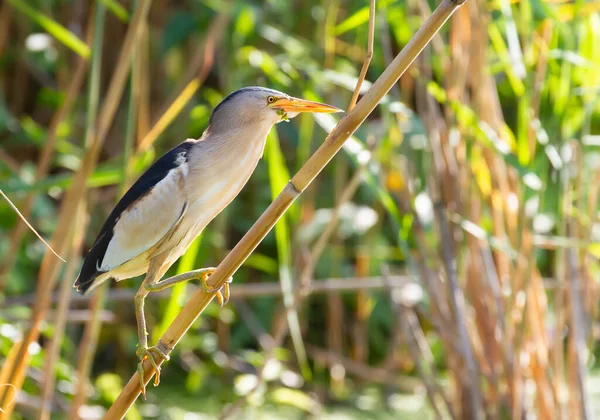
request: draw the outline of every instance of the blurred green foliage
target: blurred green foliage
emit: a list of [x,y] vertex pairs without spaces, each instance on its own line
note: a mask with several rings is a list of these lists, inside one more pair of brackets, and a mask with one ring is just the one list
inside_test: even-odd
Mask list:
[[[538,204],[530,218],[545,216],[551,227],[536,234],[559,235],[557,224],[564,216],[564,168],[572,166],[567,145],[574,140],[583,153],[578,168],[586,182],[577,191],[577,199],[590,200],[589,185],[598,168],[598,133],[600,129],[600,21],[595,2],[547,2],[530,0],[478,2],[480,12],[489,20],[482,72],[493,75],[503,117],[501,138],[470,105],[446,91],[449,60],[448,25],[441,30],[442,47],[427,47],[425,56],[403,80],[423,85],[443,112],[451,112],[466,141],[466,154],[475,193],[487,200],[494,185],[481,149],[491,153],[518,175],[520,211],[533,202]],[[149,20],[148,83],[148,108],[154,123],[184,85],[188,67],[203,45],[210,24],[221,12],[231,15],[216,49],[215,61],[205,83],[148,151],[124,150],[133,89],[127,91],[101,155],[100,163],[88,181],[89,217],[84,246],[88,249],[119,195],[125,153],[132,153],[129,170],[135,179],[161,154],[186,138],[200,138],[212,110],[230,91],[248,85],[260,85],[347,108],[366,49],[369,3],[361,0],[237,1],[186,0],[154,3]],[[186,335],[163,370],[161,387],[149,390],[148,402],[140,402],[130,418],[189,418],[188,413],[202,413],[211,418],[252,389],[265,362],[265,384],[249,396],[240,418],[434,418],[421,387],[410,393],[347,373],[341,390],[333,391],[333,371],[311,356],[310,346],[331,349],[330,300],[326,294],[309,297],[297,314],[288,314],[292,340],[276,351],[274,360],[267,361],[259,340],[285,313],[279,297],[262,296],[233,302],[222,310],[213,304]],[[426,191],[434,165],[427,124],[416,111],[414,90],[393,90],[313,185],[288,212],[235,277],[234,284],[280,282],[288,308],[303,260],[329,220],[331,207],[367,152],[367,138],[374,135],[378,143],[353,202],[316,267],[315,278],[357,277],[357,254],[368,254],[368,275],[378,276],[382,261],[416,276],[414,216],[401,208],[396,194],[408,185],[414,198]],[[29,193],[36,195],[30,220],[47,238],[53,234],[60,201],[84,155],[88,90],[83,88],[70,115],[60,123],[49,175],[35,182],[36,163],[46,140],[51,118],[63,102],[77,55],[90,58],[90,46],[83,41],[93,4],[107,7],[101,63],[100,91],[102,99],[134,6],[128,1],[10,0],[11,22],[0,59],[0,188],[19,205]],[[264,160],[238,198],[205,231],[167,275],[218,264],[335,125],[337,117],[301,115],[289,123],[278,124],[269,137]],[[110,320],[103,325],[92,372],[93,391],[86,411],[92,419],[114,400],[127,377],[133,372],[137,340],[132,300],[108,301],[106,305]],[[379,0],[374,52],[365,87],[385,70],[387,54],[399,52],[423,21],[417,1]],[[369,315],[366,323],[368,358],[360,363],[385,369],[397,323],[388,291],[369,291]],[[4,298],[8,302],[32,296],[45,247],[28,232],[16,251],[16,259],[7,276]],[[68,324],[57,369],[56,419],[74,394],[74,368],[83,326],[75,318]],[[147,311],[153,342],[166,329],[189,294],[189,285],[178,285],[164,299],[148,301]],[[0,360],[4,359],[22,330],[26,328],[31,304],[9,304],[0,308]],[[340,293],[343,316],[336,328],[343,341],[339,351],[348,357],[355,349],[354,331],[358,326],[356,293]],[[53,335],[51,315],[36,349],[24,391],[37,397],[47,338]],[[5,203],[0,203],[0,257],[8,254],[17,217]],[[495,238],[492,213],[484,212],[479,228],[492,248],[511,254],[515,247],[507,237]],[[547,71],[538,94],[536,74],[540,56],[539,40],[547,22],[552,22]],[[438,368],[447,369],[446,353],[426,316],[422,325]],[[554,252],[539,248],[533,255],[541,275],[551,276],[556,268]],[[531,154],[529,138],[532,95],[540,95],[535,154]],[[393,372],[404,375],[417,375],[403,344]],[[597,278],[599,250],[580,237],[574,242],[595,257],[588,270]],[[435,223],[423,215],[424,240],[431,245],[439,243]],[[36,410],[21,401],[17,416],[29,419]],[[128,280],[113,288],[133,291],[140,280]],[[371,209],[375,219],[365,224],[359,215],[361,208]],[[429,299],[425,294],[418,311],[428,312]],[[598,224],[580,215],[591,232]],[[391,50],[386,52],[384,37],[390,38]],[[73,304],[72,310],[88,308],[86,304]]]

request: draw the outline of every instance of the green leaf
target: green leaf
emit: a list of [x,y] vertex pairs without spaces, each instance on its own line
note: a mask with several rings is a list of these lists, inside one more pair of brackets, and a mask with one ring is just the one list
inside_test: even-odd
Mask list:
[[116,17],[124,23],[128,23],[130,19],[129,13],[127,11],[118,1],[114,0],[97,0],[105,5],[108,10]]
[[503,69],[516,96],[519,97],[523,95],[525,91],[525,87],[514,68],[508,48],[496,24],[490,24],[488,27],[488,33],[492,44],[496,51],[498,57],[501,61],[503,65]]
[[255,269],[263,272],[270,275],[277,275],[278,271],[278,264],[276,260],[266,255],[255,252],[250,255],[243,265],[246,267],[251,267]]
[[90,49],[88,45],[63,26],[39,12],[21,0],[9,0],[10,3],[17,9],[26,15],[59,41],[79,55],[84,58],[88,58],[90,55]]
[[531,156],[529,142],[530,108],[529,109],[530,99],[529,95],[525,95],[519,100],[517,112],[518,119],[517,130],[517,152],[518,160],[521,165],[526,166],[531,162]]
[[236,37],[243,39],[255,30],[256,18],[251,7],[246,6],[241,10],[235,23],[235,28],[234,33]]
[[[71,185],[73,176],[72,174],[62,174],[48,177],[33,184],[27,184],[20,180],[15,180],[2,187],[4,193],[25,192],[46,192],[51,188],[67,188]],[[90,177],[87,184],[89,188],[95,188],[119,184],[121,179],[121,172],[120,168],[109,168],[105,167],[97,170]]]
[[[537,174],[521,164],[518,157],[511,151],[511,145],[507,144],[493,129],[490,125],[485,122],[480,120],[472,109],[458,101],[448,101],[444,91],[441,87],[434,82],[429,82],[427,86],[429,93],[433,95],[440,103],[447,103],[454,112],[458,121],[463,125],[471,130],[471,133],[474,140],[483,146],[489,148],[501,156],[506,163],[517,171],[525,185],[533,190],[537,191],[543,187],[543,183]],[[465,138],[469,139],[470,135]]]
[[340,35],[366,23],[369,21],[369,6],[365,6],[356,12],[341,23],[335,27],[334,35]]
[[[365,25],[369,20],[369,4],[356,12],[335,27],[334,31],[335,35],[340,35],[358,27],[358,26]],[[385,7],[395,2],[392,0],[384,0],[376,2],[379,7]],[[364,3],[368,3],[368,1]]]
[[276,404],[284,404],[293,406],[309,413],[317,414],[319,411],[319,403],[304,392],[294,389],[281,387],[283,388],[278,388],[272,391],[269,396]]

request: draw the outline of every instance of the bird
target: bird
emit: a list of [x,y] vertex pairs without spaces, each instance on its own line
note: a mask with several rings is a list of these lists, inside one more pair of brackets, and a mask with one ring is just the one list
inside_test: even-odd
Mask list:
[[[178,276],[161,281],[162,277],[210,222],[233,201],[248,181],[262,157],[268,133],[275,124],[292,118],[301,113],[323,113],[344,112],[337,107],[294,97],[279,91],[259,86],[240,88],[231,93],[213,109],[206,128],[200,139],[188,139],[170,150],[149,167],[122,197],[109,215],[84,259],[80,272],[73,286],[84,295],[110,279],[117,281],[146,275],[134,298],[139,344],[136,354],[139,359],[138,369],[143,397],[146,395],[142,364],[147,357],[156,371],[155,386],[160,382],[160,369],[152,352],[156,352],[166,361],[169,356],[155,346],[148,347],[144,302],[149,293],[164,289],[191,278]],[[209,288],[207,280],[215,268],[196,270],[202,289],[208,293],[214,293],[221,305],[226,304],[229,297],[229,280],[218,290]]]

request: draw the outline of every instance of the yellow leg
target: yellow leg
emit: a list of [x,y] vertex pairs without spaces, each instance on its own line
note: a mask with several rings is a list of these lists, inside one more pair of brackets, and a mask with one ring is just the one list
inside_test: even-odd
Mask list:
[[153,351],[158,353],[161,358],[166,361],[170,360],[169,356],[164,353],[159,349],[155,346],[147,347],[147,345],[143,346],[140,343],[140,346],[136,352],[136,354],[140,360],[138,364],[137,370],[139,374],[141,386],[142,394],[146,398],[144,375],[143,362],[146,358],[148,358],[156,372],[153,384],[155,387],[159,385],[160,381],[160,373],[161,369],[158,365],[154,356]]
[[218,301],[221,306],[223,306],[229,301],[230,295],[230,289],[229,284],[233,281],[230,277],[220,288],[213,288],[209,286],[207,280],[213,274],[216,269],[211,267],[195,270],[157,282],[149,283],[145,284],[145,290],[148,292],[152,292],[161,291],[174,285],[192,280],[199,279],[201,287],[205,293],[211,294],[215,293]]
[[140,381],[141,394],[146,398],[146,389],[145,385],[143,363],[147,357],[154,368],[155,372],[154,386],[158,385],[160,381],[160,367],[157,363],[153,353],[153,351],[165,360],[169,360],[168,356],[154,346],[149,348],[147,339],[148,333],[146,327],[146,323],[144,309],[145,299],[149,292],[147,288],[150,284],[155,284],[158,279],[167,271],[168,266],[162,267],[162,260],[155,259],[151,261],[150,266],[145,279],[135,296],[135,312],[137,321],[138,331],[139,346],[136,353],[139,359],[137,370]]
[[228,301],[230,296],[230,290],[229,285],[232,280],[231,278],[222,286],[218,288],[213,288],[208,285],[207,280],[210,275],[214,273],[215,268],[207,268],[196,270],[176,276],[160,281],[158,281],[169,267],[161,267],[162,261],[156,259],[152,261],[145,279],[135,297],[135,309],[138,327],[139,349],[135,352],[140,361],[139,361],[137,370],[140,378],[140,385],[143,397],[146,398],[143,364],[144,360],[148,358],[154,368],[156,373],[154,381],[154,386],[158,386],[160,382],[160,367],[157,363],[155,357],[155,352],[164,360],[169,360],[168,356],[155,346],[148,347],[147,342],[147,336],[146,323],[144,313],[144,305],[146,296],[151,292],[161,291],[177,284],[191,280],[198,279],[204,292],[209,293],[215,293],[218,301],[221,306],[225,305]]

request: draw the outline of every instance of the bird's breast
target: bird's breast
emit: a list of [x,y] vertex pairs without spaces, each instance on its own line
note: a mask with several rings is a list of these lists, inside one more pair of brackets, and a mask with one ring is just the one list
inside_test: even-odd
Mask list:
[[224,209],[239,193],[248,181],[255,169],[263,153],[265,142],[264,135],[262,139],[246,139],[242,141],[213,145],[207,144],[198,165],[192,165],[188,177],[189,195],[192,199],[190,203],[191,207],[190,211],[200,220],[206,220],[206,224]]
[[193,190],[189,192],[190,201],[187,209],[181,221],[157,248],[157,252],[167,251],[169,255],[167,260],[174,261],[182,255],[201,232],[239,193],[248,181],[262,155],[263,147],[255,147],[235,160],[223,165],[207,165],[196,172],[192,169],[188,174],[189,179],[188,186],[192,186]]
[[179,241],[177,248],[181,245],[185,250],[207,225],[211,221],[233,201],[248,181],[255,169],[263,153],[265,143],[264,139],[245,139],[236,143],[231,141],[212,144],[208,142],[200,142],[190,161],[189,171],[186,175],[186,193],[188,197],[188,208],[181,222],[177,228],[178,232],[175,236]]

